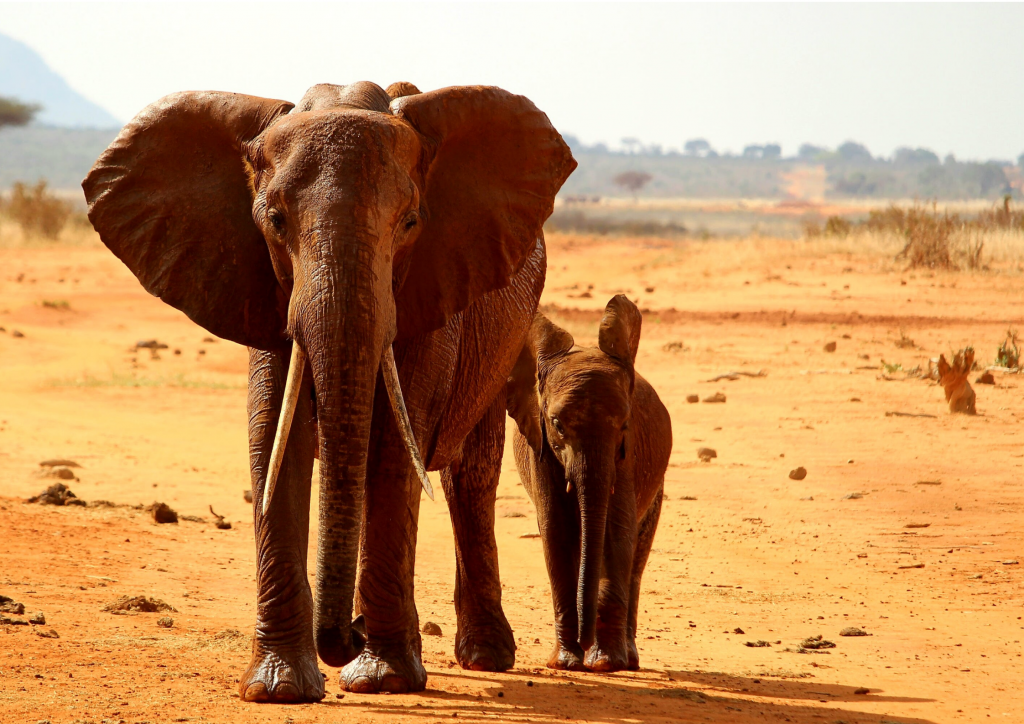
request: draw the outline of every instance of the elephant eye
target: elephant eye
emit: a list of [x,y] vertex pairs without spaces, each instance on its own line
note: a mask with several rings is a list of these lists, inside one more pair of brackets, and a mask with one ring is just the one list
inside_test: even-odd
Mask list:
[[414,211],[409,212],[404,222],[404,226],[406,230],[409,230],[416,226],[418,222],[418,212]]
[[279,234],[283,234],[286,227],[286,223],[284,215],[277,208],[270,208],[267,213],[268,220],[272,226]]
[[565,432],[563,427],[557,417],[552,416],[551,421],[552,425],[558,434],[564,436]]

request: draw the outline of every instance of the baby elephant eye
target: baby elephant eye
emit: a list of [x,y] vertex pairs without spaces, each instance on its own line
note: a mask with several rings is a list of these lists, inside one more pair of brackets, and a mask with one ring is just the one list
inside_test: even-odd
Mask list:
[[409,230],[416,226],[418,222],[418,213],[415,211],[411,211],[406,217],[404,223],[404,229]]
[[552,425],[556,431],[560,435],[564,435],[565,433],[564,429],[557,417],[552,416],[551,421]]

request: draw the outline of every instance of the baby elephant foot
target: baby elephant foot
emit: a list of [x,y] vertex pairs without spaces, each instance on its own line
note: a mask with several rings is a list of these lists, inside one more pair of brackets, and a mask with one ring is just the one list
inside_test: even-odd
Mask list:
[[317,702],[325,697],[324,677],[318,669],[316,653],[311,649],[270,648],[256,641],[254,645],[251,661],[240,681],[239,694],[244,701],[255,702],[287,703]]
[[425,690],[427,676],[417,649],[411,645],[397,649],[381,650],[368,645],[358,657],[343,668],[340,677],[340,685],[346,691],[360,693],[405,693]]
[[479,632],[465,633],[461,630],[457,633],[456,644],[456,656],[462,668],[469,670],[494,672],[505,671],[514,666],[516,646],[510,627],[506,624],[502,629],[485,633]]
[[583,653],[581,648],[577,644],[565,645],[558,643],[555,648],[546,665],[550,669],[563,670],[582,671],[586,670],[583,663]]
[[595,644],[587,653],[584,663],[586,669],[595,672],[611,672],[624,670],[630,667],[626,645],[603,647],[599,644]]

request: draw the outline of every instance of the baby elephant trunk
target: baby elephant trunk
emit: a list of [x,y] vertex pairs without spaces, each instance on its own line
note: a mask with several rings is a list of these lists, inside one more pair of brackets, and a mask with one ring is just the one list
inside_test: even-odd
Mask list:
[[577,609],[579,625],[578,641],[584,653],[594,644],[596,636],[597,612],[600,584],[602,578],[607,515],[611,481],[579,486],[582,540],[577,597]]

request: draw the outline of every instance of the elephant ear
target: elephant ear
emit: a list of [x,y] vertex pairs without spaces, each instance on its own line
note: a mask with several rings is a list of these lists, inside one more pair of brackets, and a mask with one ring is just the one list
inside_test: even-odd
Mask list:
[[642,322],[642,315],[635,305],[625,295],[619,294],[612,298],[607,305],[599,329],[599,347],[604,353],[632,371],[639,346]]
[[569,351],[575,345],[571,335],[538,313],[535,317],[529,333],[508,380],[506,389],[508,414],[516,423],[519,430],[536,454],[541,454],[544,434],[539,401],[539,380],[552,362]]
[[507,286],[542,237],[542,225],[552,211],[555,195],[576,164],[567,145],[545,115],[530,100],[493,87],[469,86],[449,88],[401,97],[391,102],[392,113],[409,123],[422,136],[429,160],[421,192],[422,229],[410,253],[406,276],[397,296],[399,336],[412,336],[436,329],[485,293]]
[[89,206],[89,218],[105,245],[139,278],[144,288],[216,335],[245,345],[267,349],[283,343],[288,303],[275,277],[265,239],[252,218],[252,189],[243,147],[293,105],[284,101],[220,92],[187,92],[169,95],[146,108],[125,126],[82,183]]

